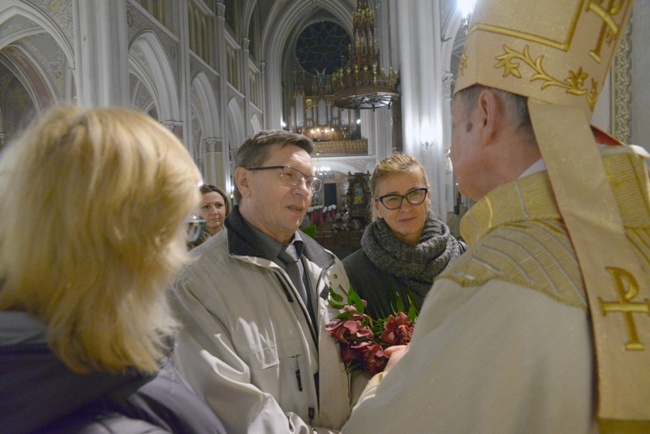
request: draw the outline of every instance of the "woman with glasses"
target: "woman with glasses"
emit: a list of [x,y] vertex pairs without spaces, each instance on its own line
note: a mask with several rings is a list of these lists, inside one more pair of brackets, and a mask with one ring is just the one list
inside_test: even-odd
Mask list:
[[55,108],[30,128],[22,138],[4,151],[0,160],[0,382],[0,432],[5,433],[224,433],[222,424],[199,395],[191,389],[168,359],[174,344],[171,337],[177,327],[166,298],[166,291],[178,270],[190,261],[185,244],[201,227],[188,218],[199,202],[198,184],[202,178],[189,154],[177,138],[154,119],[135,111],[119,108],[83,109],[71,106]]
[[435,278],[439,274],[464,251],[462,244],[454,238],[445,224],[436,218],[430,208],[429,184],[425,170],[415,157],[403,154],[393,154],[378,163],[371,177],[372,211],[372,222],[365,229],[361,242],[361,249],[343,260],[352,287],[367,303],[366,312],[374,318],[383,318],[395,312],[396,296],[401,299],[407,312],[412,303],[419,310]]

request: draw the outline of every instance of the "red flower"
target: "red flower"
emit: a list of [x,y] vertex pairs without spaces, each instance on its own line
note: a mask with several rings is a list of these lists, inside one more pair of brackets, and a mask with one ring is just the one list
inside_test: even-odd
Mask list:
[[384,323],[384,330],[380,338],[381,341],[392,345],[400,345],[409,343],[413,332],[413,326],[409,317],[404,312],[400,312],[395,316],[391,315]]
[[[347,294],[347,304],[343,304],[343,297],[330,289],[329,305],[339,310],[340,314],[326,325],[326,329],[339,344],[343,362],[350,370],[359,369],[368,371],[373,375],[384,370],[388,360],[384,353],[384,349],[394,345],[408,344],[410,342],[417,313],[413,305],[408,315],[401,311],[384,319],[374,319],[364,313],[367,301],[361,299],[351,287]],[[402,308],[401,302],[396,305]]]
[[385,367],[388,359],[385,357],[383,348],[378,343],[371,341],[367,341],[357,345],[357,349],[360,350],[361,362],[360,364],[362,369],[366,369],[373,375],[374,375],[382,371]]
[[400,325],[398,328],[398,333],[400,337],[400,340],[401,344],[406,344],[410,343],[414,328],[411,324],[411,326],[404,325]]
[[348,365],[352,365],[357,361],[358,357],[358,351],[355,349],[344,343],[340,343],[341,350],[341,354],[344,364]]
[[339,342],[346,342],[352,339],[353,340],[356,338],[366,339],[373,336],[372,330],[366,325],[364,325],[366,318],[363,314],[360,313],[352,306],[347,305],[343,310],[342,316],[346,319],[336,319],[329,322],[326,326],[326,330]]

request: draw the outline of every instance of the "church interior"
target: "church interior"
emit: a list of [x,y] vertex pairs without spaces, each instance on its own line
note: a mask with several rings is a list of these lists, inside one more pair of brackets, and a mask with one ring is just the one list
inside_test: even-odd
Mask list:
[[[432,209],[457,235],[459,218],[470,204],[456,189],[449,153],[451,130],[451,104],[456,76],[473,2],[463,0],[4,0],[0,1],[0,149],[18,135],[28,123],[53,105],[71,103],[86,106],[123,106],[141,110],[163,124],[185,144],[206,181],[233,193],[234,154],[247,137],[263,129],[283,129],[307,135],[315,143],[314,168],[325,187],[313,197],[309,224],[316,227],[316,240],[343,256],[358,247],[369,204],[368,177],[378,161],[396,151],[415,155],[423,164],[431,181]],[[647,85],[647,72],[650,68],[650,2],[636,0],[629,25],[620,31],[621,43],[591,122],[622,142],[650,148],[650,89]]]

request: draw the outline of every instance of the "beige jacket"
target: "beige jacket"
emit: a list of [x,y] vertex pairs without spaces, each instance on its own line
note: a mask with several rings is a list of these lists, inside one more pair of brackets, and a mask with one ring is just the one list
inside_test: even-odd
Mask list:
[[[219,233],[191,252],[198,258],[178,276],[174,289],[177,311],[183,323],[173,358],[181,372],[208,403],[223,422],[229,433],[288,433],[337,432],[348,417],[351,408],[348,376],[341,360],[338,347],[324,328],[333,313],[326,300],[328,288],[348,288],[348,280],[341,262],[333,255],[305,236],[304,263],[311,285],[317,294],[318,330],[314,330],[310,321],[306,320],[305,306],[285,271],[268,260],[241,253],[254,248],[230,229]],[[318,398],[314,378],[317,373],[319,377],[320,396]]]

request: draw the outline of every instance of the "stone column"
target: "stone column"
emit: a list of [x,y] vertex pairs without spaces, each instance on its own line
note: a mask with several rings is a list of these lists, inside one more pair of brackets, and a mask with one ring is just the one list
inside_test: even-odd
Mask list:
[[214,137],[203,139],[204,160],[205,182],[212,183],[224,187],[224,185],[221,181],[224,177],[224,168],[222,163],[223,157],[223,144],[222,140]]
[[[180,88],[178,93],[180,98],[179,107],[181,122],[176,123],[181,127],[177,134],[191,154],[195,153],[191,129],[191,105],[190,46],[190,32],[188,18],[188,0],[181,0],[172,2],[179,17],[179,56],[178,56],[180,76],[179,84]],[[196,161],[197,156],[192,155]]]
[[[216,184],[224,187],[228,194],[232,186],[230,178],[231,171],[229,146],[238,146],[238,144],[228,144],[226,141],[229,126],[226,121],[227,101],[227,69],[225,33],[225,28],[226,24],[225,17],[225,5],[221,2],[216,4],[215,43],[215,49],[216,69],[219,76],[218,81],[219,85],[217,98],[219,122],[221,139],[217,139],[220,144],[219,160],[216,161],[216,167],[220,167],[220,170],[215,169]],[[209,159],[206,154],[206,161]],[[224,148],[227,152],[222,152]]]
[[441,177],[444,181],[445,193],[444,200],[446,204],[447,212],[450,212],[457,207],[457,190],[454,179],[453,168],[449,154],[451,143],[451,102],[453,98],[453,90],[455,86],[455,75],[450,72],[444,72],[442,78],[443,95],[442,108],[442,125],[447,127],[442,127],[443,159],[444,170],[441,174]]
[[[393,150],[402,149],[401,115],[399,98],[391,102],[391,107],[378,109],[373,111],[375,119],[375,140],[376,145],[373,153],[377,161],[391,154]],[[392,49],[390,29],[391,29],[391,12],[388,0],[377,0],[375,4],[375,25],[373,46],[379,49],[381,58],[379,68],[383,68],[387,71],[391,67],[400,70],[399,59],[397,51]]]
[[414,0],[393,5],[397,16],[397,36],[399,45],[403,134],[403,152],[419,157],[427,172],[431,186],[432,210],[444,219],[447,211],[447,202],[446,197],[443,137],[443,111],[441,41],[440,0]]
[[[184,136],[184,133],[185,129],[182,122],[178,121],[166,120],[161,122],[167,129],[175,135],[178,139],[182,141]],[[187,148],[187,143],[186,146]]]
[[126,0],[74,0],[73,14],[74,26],[79,30],[75,32],[75,53],[79,93],[76,100],[83,106],[130,106],[129,91],[128,58],[128,33],[126,9]]
[[251,91],[250,86],[249,54],[249,39],[243,37],[242,42],[241,70],[242,86],[241,90],[244,95],[244,124],[245,136],[247,137],[252,134],[251,124],[250,120],[251,116],[251,100],[250,95]]
[[[260,103],[260,109],[266,107],[266,91],[264,88],[266,84],[265,70],[266,66],[266,62],[260,62],[260,69],[259,82],[261,87],[260,92],[261,90]],[[266,125],[266,121],[262,118],[261,124],[262,126]],[[263,114],[264,118],[266,117],[264,113]],[[296,117],[298,114],[296,111]]]
[[393,149],[397,152],[403,152],[404,148],[403,147],[402,121],[401,104],[401,100],[399,97],[392,101],[391,106],[392,130],[392,141]]

